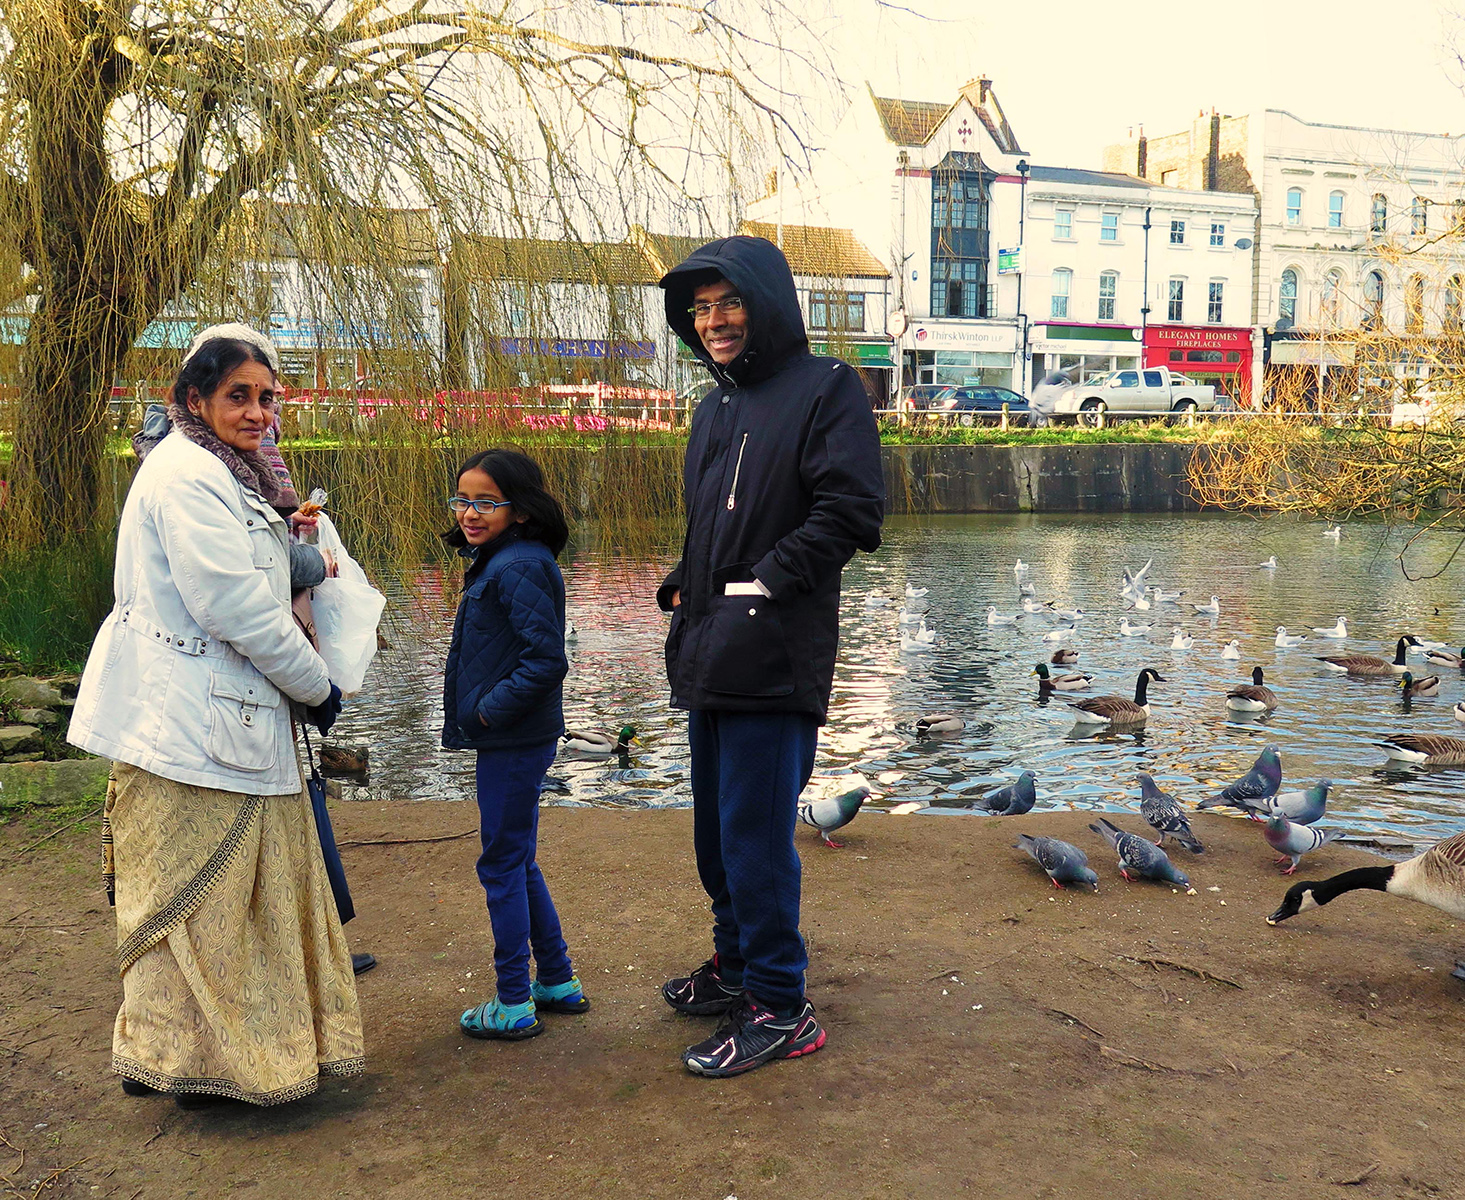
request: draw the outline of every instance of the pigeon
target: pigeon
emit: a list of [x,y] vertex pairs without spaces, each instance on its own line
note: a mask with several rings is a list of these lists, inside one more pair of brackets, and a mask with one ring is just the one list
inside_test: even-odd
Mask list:
[[1172,640],[1170,646],[1172,650],[1182,651],[1191,649],[1194,644],[1194,638],[1185,634],[1181,628],[1175,627],[1173,630]]
[[1231,639],[1222,650],[1221,657],[1226,660],[1239,661],[1241,657],[1239,639]]
[[1143,837],[1123,831],[1103,817],[1089,827],[1092,831],[1101,835],[1113,846],[1118,855],[1120,872],[1126,880],[1133,881],[1136,876],[1171,883],[1194,894],[1189,878],[1172,864],[1164,851]]
[[972,808],[994,815],[1009,816],[1025,814],[1033,808],[1036,797],[1033,772],[1024,770],[1015,782],[999,789],[974,802]]
[[1200,854],[1204,852],[1204,847],[1193,833],[1180,803],[1174,796],[1159,789],[1151,775],[1142,772],[1137,775],[1141,790],[1140,813],[1144,820],[1160,835],[1155,845],[1162,845],[1167,836],[1173,838],[1193,853]]
[[1098,892],[1098,876],[1087,864],[1087,858],[1082,850],[1060,839],[1020,834],[1016,845],[1041,865],[1056,888],[1063,889],[1065,884],[1082,884]]
[[1326,628],[1318,627],[1313,627],[1312,632],[1322,637],[1337,640],[1347,639],[1347,618],[1340,615],[1335,626]]
[[1259,569],[1268,570],[1274,570],[1278,569],[1278,564],[1275,555],[1274,555],[1259,565]]
[[1198,613],[1196,614],[1218,616],[1220,611],[1220,605],[1218,597],[1213,595],[1208,603],[1203,605],[1192,604],[1192,608]]
[[995,606],[987,606],[987,622],[988,626],[1014,625],[1019,622],[1023,614],[1008,615],[1000,614]]
[[1292,864],[1281,873],[1288,875],[1294,873],[1302,856],[1320,848],[1343,836],[1343,830],[1336,828],[1323,830],[1289,821],[1281,812],[1273,812],[1267,819],[1264,835],[1267,841],[1281,856],[1276,860],[1279,865],[1290,860]]
[[1324,815],[1332,780],[1321,779],[1313,787],[1281,793],[1269,799],[1256,801],[1241,800],[1239,806],[1263,819],[1277,812],[1296,824],[1312,825]]
[[825,797],[799,803],[797,811],[799,821],[816,829],[825,845],[834,848],[841,848],[843,844],[835,842],[829,837],[830,833],[850,823],[855,817],[870,794],[870,787],[862,785],[852,790],[832,797]]
[[1277,626],[1274,645],[1279,648],[1287,648],[1296,646],[1307,640],[1306,635],[1289,635],[1285,626]]
[[1245,810],[1245,806],[1236,802],[1243,800],[1269,800],[1279,792],[1282,776],[1282,769],[1277,745],[1267,745],[1250,770],[1238,780],[1222,789],[1218,796],[1201,801],[1198,807],[1204,811],[1219,807],[1233,807]]

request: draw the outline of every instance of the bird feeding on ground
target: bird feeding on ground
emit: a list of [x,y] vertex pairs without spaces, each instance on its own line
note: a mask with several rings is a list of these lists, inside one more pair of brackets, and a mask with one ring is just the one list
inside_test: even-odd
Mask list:
[[870,794],[870,787],[862,785],[851,790],[832,797],[824,797],[799,803],[797,813],[799,821],[816,829],[825,845],[831,848],[842,848],[842,844],[831,840],[829,834],[849,824],[855,817]]
[[1150,712],[1147,694],[1148,684],[1152,682],[1165,682],[1165,678],[1152,668],[1146,668],[1138,675],[1133,701],[1117,695],[1105,695],[1070,703],[1069,707],[1074,710],[1074,717],[1079,723],[1106,724],[1113,726],[1132,726],[1146,723]]
[[1161,790],[1149,773],[1141,772],[1136,776],[1141,789],[1140,812],[1143,819],[1160,835],[1155,845],[1162,845],[1166,837],[1170,837],[1195,854],[1204,853],[1204,847],[1191,829],[1184,811],[1176,797]]
[[1227,692],[1226,707],[1232,711],[1245,712],[1254,712],[1273,711],[1278,705],[1277,698],[1270,688],[1265,686],[1263,668],[1257,666],[1252,670],[1252,684],[1238,686]]
[[1343,830],[1336,828],[1321,830],[1311,826],[1290,822],[1282,812],[1274,811],[1267,817],[1263,832],[1267,842],[1281,855],[1276,861],[1278,865],[1290,861],[1290,865],[1281,873],[1289,875],[1294,873],[1303,855],[1314,851],[1343,836]]
[[1062,890],[1067,885],[1083,885],[1098,893],[1098,876],[1088,865],[1087,857],[1079,848],[1059,839],[1020,834],[1015,847],[1024,851],[1043,868],[1055,888]]
[[975,810],[998,816],[1012,816],[1025,814],[1033,808],[1036,798],[1034,772],[1024,770],[1016,781],[974,801],[971,807]]
[[1201,801],[1198,807],[1203,811],[1220,807],[1244,807],[1236,801],[1247,800],[1266,800],[1277,794],[1281,786],[1282,769],[1278,747],[1274,745],[1267,745],[1248,772],[1236,781],[1222,789],[1217,796]]
[[1106,839],[1118,854],[1120,874],[1129,882],[1138,877],[1165,882],[1185,889],[1190,894],[1196,894],[1188,876],[1173,865],[1164,851],[1144,837],[1123,831],[1106,819],[1100,817],[1098,822],[1088,827]]
[[1240,799],[1235,805],[1260,820],[1278,812],[1295,824],[1312,825],[1325,814],[1328,795],[1332,784],[1332,780],[1322,779],[1313,787],[1281,793],[1268,799],[1258,800]]

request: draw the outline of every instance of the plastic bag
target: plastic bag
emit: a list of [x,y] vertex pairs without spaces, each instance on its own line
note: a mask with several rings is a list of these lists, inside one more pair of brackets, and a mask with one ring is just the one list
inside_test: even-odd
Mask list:
[[360,690],[367,670],[377,651],[377,628],[386,604],[385,596],[371,585],[361,567],[347,552],[332,521],[324,512],[318,514],[317,543],[330,569],[334,564],[334,574],[312,589],[312,607],[320,654],[328,666],[331,680],[348,696]]

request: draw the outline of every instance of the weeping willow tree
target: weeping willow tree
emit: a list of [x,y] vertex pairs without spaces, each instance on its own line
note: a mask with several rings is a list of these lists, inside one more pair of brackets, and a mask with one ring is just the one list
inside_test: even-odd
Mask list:
[[[462,357],[441,317],[456,302],[453,286],[426,300],[459,236],[620,237],[633,221],[665,227],[669,214],[690,232],[725,224],[738,192],[736,165],[760,146],[797,155],[800,140],[771,78],[807,21],[775,0],[701,6],[673,0],[571,0],[557,7],[447,0],[175,0],[0,0],[0,253],[7,327],[20,342],[11,418],[13,446],[3,533],[12,550],[58,536],[58,514],[70,514],[67,533],[81,533],[100,501],[109,394],[115,383],[166,375],[157,358],[176,366],[179,333],[217,319],[268,319],[282,290],[273,265],[286,258],[299,268],[288,282],[319,341],[324,330],[363,353],[376,391],[419,396],[460,384]],[[395,431],[379,424],[363,442],[426,437],[421,413],[406,407]]]

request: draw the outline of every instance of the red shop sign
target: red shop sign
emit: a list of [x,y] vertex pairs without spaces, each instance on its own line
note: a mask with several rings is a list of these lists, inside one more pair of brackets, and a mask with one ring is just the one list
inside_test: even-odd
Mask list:
[[1153,326],[1146,327],[1145,347],[1192,349],[1212,349],[1249,350],[1251,345],[1251,330],[1209,327]]

